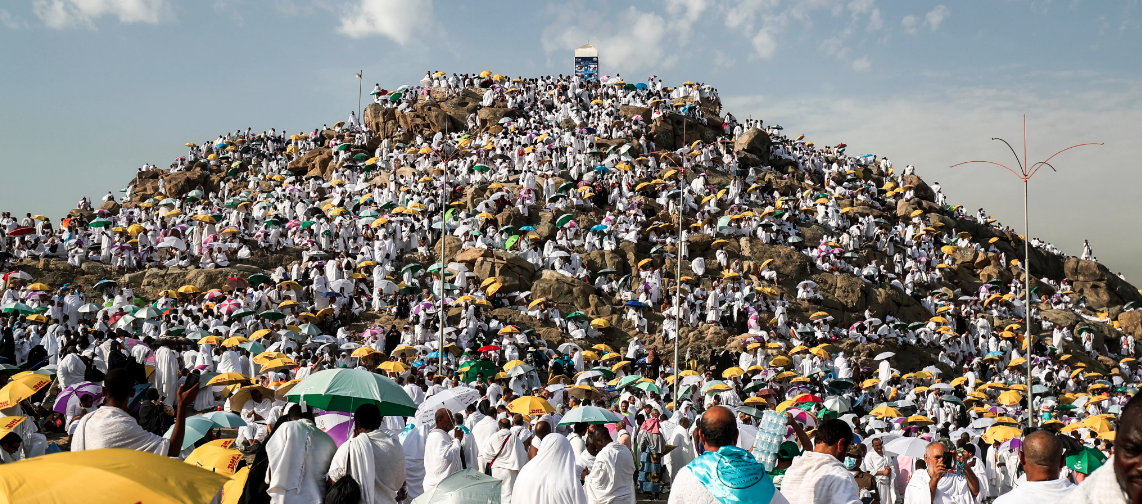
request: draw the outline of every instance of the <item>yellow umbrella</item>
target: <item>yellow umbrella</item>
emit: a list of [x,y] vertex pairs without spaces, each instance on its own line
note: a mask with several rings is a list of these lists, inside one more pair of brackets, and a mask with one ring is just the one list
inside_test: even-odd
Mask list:
[[607,352],[609,353],[614,351],[612,348],[605,344],[597,344],[592,347],[592,348],[596,350]]
[[238,464],[244,456],[238,449],[233,447],[235,439],[218,439],[197,447],[185,460],[185,463],[227,476],[233,475]]
[[374,349],[370,347],[361,347],[354,350],[350,355],[352,357],[362,358],[371,355],[381,353]]
[[830,354],[821,348],[810,348],[810,353],[821,358],[826,360],[830,359]]
[[0,438],[2,438],[8,434],[24,421],[28,417],[22,416],[11,416],[9,417],[3,417],[0,421]]
[[254,357],[251,361],[257,364],[262,365],[268,362],[277,359],[288,359],[289,357],[283,353],[277,352],[263,352]]
[[931,425],[935,423],[933,420],[925,416],[919,415],[908,416],[904,423],[908,425],[917,426],[922,427]]
[[1000,394],[997,400],[1000,404],[1009,406],[1019,404],[1023,398],[1022,394],[1018,391],[1013,390],[1009,390]]
[[770,360],[769,365],[775,367],[783,367],[791,365],[791,361],[788,357],[782,356],[777,356]]
[[738,367],[732,367],[724,370],[722,374],[723,378],[731,378],[743,375],[746,373],[742,368]]
[[597,318],[591,321],[591,326],[600,329],[608,328],[612,326],[608,319],[601,318]]
[[261,329],[251,334],[250,339],[257,340],[269,335],[273,331],[270,329]]
[[593,351],[589,350],[585,350],[581,353],[583,357],[583,358],[590,361],[591,360],[598,360],[598,355]]
[[73,452],[63,452],[37,457],[6,465],[0,473],[0,502],[30,504],[51,504],[63,502],[82,502],[86,504],[105,504],[129,502],[140,502],[150,504],[179,504],[191,502],[209,502],[227,480],[226,476],[201,469],[172,458],[145,452],[127,449],[101,449]]
[[402,373],[407,371],[411,368],[408,365],[398,361],[387,361],[378,366],[378,369],[389,372],[396,373]]
[[880,380],[875,378],[867,379],[861,383],[861,388],[867,388],[875,386],[879,384]]
[[1025,358],[1021,357],[1010,360],[1008,367],[1016,367],[1024,364],[1027,362]]
[[193,285],[185,285],[178,288],[177,292],[184,294],[196,294],[202,292],[199,288]]
[[530,302],[528,306],[529,309],[533,309],[536,306],[546,301],[546,298],[540,298]]
[[27,287],[28,290],[37,291],[50,291],[51,287],[43,283],[34,283]]
[[1001,443],[1011,439],[1017,438],[1022,436],[1022,430],[1018,428],[1010,426],[997,424],[988,429],[981,437],[985,442],[992,443]]
[[511,402],[506,408],[511,412],[529,416],[546,414],[554,412],[553,406],[546,400],[540,397],[530,396],[523,396]]
[[1087,418],[1083,423],[1086,427],[1100,434],[1115,431],[1115,428],[1112,422],[1106,417],[1100,415]]
[[30,397],[48,385],[52,382],[52,378],[46,375],[34,373],[14,378],[0,390],[0,409],[9,408]]
[[249,339],[241,336],[234,336],[224,340],[221,344],[224,347],[232,347],[249,342]]
[[880,418],[892,417],[894,418],[903,416],[900,411],[894,408],[887,406],[881,406],[873,409],[869,414]]
[[216,375],[207,382],[207,385],[220,385],[243,384],[247,384],[250,382],[250,378],[240,373],[231,372]]
[[610,353],[604,354],[601,359],[602,360],[608,360],[617,358],[621,358],[621,355],[617,353],[611,352]]
[[506,371],[510,371],[512,368],[525,363],[521,360],[516,359],[518,360],[513,360],[506,363],[502,368]]
[[252,392],[256,390],[261,392],[262,398],[270,398],[275,397],[275,391],[266,387],[259,385],[240,387],[230,399],[230,407],[231,411],[240,412],[247,401],[251,399]]
[[626,361],[624,360],[612,366],[612,371],[616,372],[620,369],[624,367],[628,367],[631,363],[630,361]]
[[261,374],[272,371],[280,371],[290,369],[297,366],[297,362],[287,357],[285,358],[281,358],[270,360],[263,364],[258,373]]

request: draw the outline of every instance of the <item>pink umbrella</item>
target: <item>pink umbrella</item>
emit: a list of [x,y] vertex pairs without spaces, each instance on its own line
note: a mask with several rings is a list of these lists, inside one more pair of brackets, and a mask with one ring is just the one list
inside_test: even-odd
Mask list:
[[796,421],[807,427],[815,427],[818,422],[816,417],[812,414],[806,411],[794,408],[786,409],[786,413],[791,414]]
[[220,303],[215,307],[217,312],[228,316],[242,309],[242,305],[239,301],[231,299]]
[[64,389],[58,396],[53,411],[66,415],[68,406],[80,404],[81,398],[86,395],[92,396],[94,400],[93,405],[98,403],[103,399],[102,386],[92,382],[82,382]]
[[350,437],[353,426],[352,414],[345,412],[337,412],[331,411],[322,413],[314,418],[315,425],[320,429],[328,434],[335,442],[338,447],[345,443]]

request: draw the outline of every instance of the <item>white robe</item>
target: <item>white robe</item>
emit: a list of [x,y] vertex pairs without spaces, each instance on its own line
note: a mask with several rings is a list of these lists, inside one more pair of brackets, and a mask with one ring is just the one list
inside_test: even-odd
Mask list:
[[269,486],[268,491],[272,504],[311,504],[323,501],[326,490],[326,478],[331,461],[337,449],[335,442],[329,435],[322,431],[309,419],[284,422],[265,444],[269,460],[266,482]]
[[528,461],[526,448],[518,436],[512,434],[511,429],[501,429],[490,435],[480,447],[480,469],[487,463],[492,463],[492,476],[503,481],[501,488],[501,504],[510,504],[512,499],[514,486],[520,471]]
[[179,376],[178,367],[178,353],[166,347],[161,347],[155,352],[156,362],[156,368],[154,373],[155,387],[163,398],[164,404],[170,407],[174,407],[178,399]]
[[[347,473],[351,475],[361,488],[361,502],[365,504],[396,504],[396,494],[405,483],[405,459],[403,447],[397,439],[380,428],[371,432],[359,434],[339,447],[332,460],[328,474],[329,479],[337,481]],[[361,483],[372,481],[372,485]]]
[[518,482],[514,490],[515,501],[519,503],[534,504],[587,504],[587,498],[583,487],[579,480],[580,469],[577,465],[574,452],[566,437],[553,433],[544,437],[535,457],[519,473]]
[[431,429],[426,439],[424,451],[424,465],[425,473],[423,486],[424,492],[430,494],[440,482],[448,476],[461,470],[462,466],[460,458],[461,443],[450,433],[439,429]]
[[793,460],[792,464],[786,471],[782,484],[782,491],[791,504],[861,504],[858,488],[852,475],[841,462],[831,455],[812,452],[806,452]]
[[169,440],[146,431],[124,410],[110,406],[103,406],[88,414],[79,420],[71,441],[71,451],[77,451],[110,448],[124,448],[166,456],[169,449]]
[[599,451],[595,456],[595,460],[584,482],[585,490],[590,504],[635,504],[635,491],[634,476],[635,472],[634,457],[631,451],[620,443],[612,442]]

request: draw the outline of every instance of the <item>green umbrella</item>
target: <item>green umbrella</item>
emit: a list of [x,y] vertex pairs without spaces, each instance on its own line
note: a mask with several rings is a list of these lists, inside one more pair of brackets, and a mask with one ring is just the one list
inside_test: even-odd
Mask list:
[[490,167],[487,166],[482,164],[478,164],[472,167],[472,169],[479,172],[485,172],[490,170]]
[[1,308],[3,312],[7,313],[11,313],[18,312],[26,315],[35,313],[33,309],[27,305],[19,302],[13,302],[5,305]]
[[258,314],[261,318],[269,320],[281,320],[287,317],[282,313],[275,310],[268,310]]
[[8,374],[10,376],[23,371],[20,367],[14,365],[8,364],[0,364],[0,373]]
[[233,313],[229,316],[233,319],[241,318],[252,315],[256,313],[254,310],[247,309],[243,309]]
[[100,219],[96,219],[88,224],[89,227],[107,227],[111,225],[111,221],[107,220]]
[[757,390],[760,390],[766,387],[765,381],[761,380],[753,380],[748,384],[747,384],[743,390],[747,393],[751,393]]
[[592,369],[595,371],[598,371],[602,373],[607,380],[613,379],[614,375],[615,375],[614,371],[607,367],[603,366]]
[[583,423],[599,425],[617,423],[622,422],[622,418],[613,412],[602,408],[589,406],[582,406],[570,410],[562,419],[558,425],[572,425],[578,423]]
[[310,220],[308,220],[301,223],[300,226],[301,229],[306,229],[315,224],[317,222]]
[[410,264],[403,267],[401,271],[403,275],[403,273],[410,272],[414,274],[424,268],[419,264]]
[[583,312],[577,311],[569,314],[564,318],[569,319],[580,317],[586,318],[586,316]]
[[196,341],[203,338],[213,335],[210,331],[200,330],[199,331],[195,331],[186,335],[187,338]]
[[320,328],[313,324],[309,323],[304,323],[299,326],[300,332],[302,334],[313,336],[319,335],[321,332]]
[[562,214],[556,221],[556,225],[561,227],[564,226],[572,220],[573,220],[573,214]]
[[490,378],[498,374],[499,369],[496,365],[489,361],[481,361],[471,361],[471,364],[461,369],[461,378],[465,383],[469,383],[475,380],[478,373],[483,373],[485,379]]
[[477,504],[496,503],[500,502],[502,481],[482,473],[474,469],[466,469],[444,478],[431,492],[423,494],[412,501],[412,504]]
[[1066,456],[1066,466],[1075,471],[1086,475],[1090,474],[1103,465],[1107,458],[1101,451],[1086,446],[1082,451]]
[[510,237],[505,241],[505,250],[509,250],[520,240],[521,236],[519,235],[514,235]]
[[269,283],[272,281],[270,277],[264,274],[258,273],[260,274],[254,274],[246,278],[248,282],[251,286],[255,286],[264,283]]
[[328,411],[355,412],[360,405],[373,404],[379,408],[381,416],[414,416],[417,406],[404,390],[392,380],[378,374],[363,370],[342,368],[320,371],[302,380],[287,393],[287,400]]

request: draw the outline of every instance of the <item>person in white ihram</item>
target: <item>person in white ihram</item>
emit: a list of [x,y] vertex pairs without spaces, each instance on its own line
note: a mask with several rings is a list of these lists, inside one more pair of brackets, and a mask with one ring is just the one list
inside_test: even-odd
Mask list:
[[1017,504],[1024,503],[1047,504],[1064,501],[1066,496],[1075,486],[1066,478],[1060,476],[1064,461],[1064,451],[1062,443],[1051,432],[1039,430],[1028,435],[1024,438],[1022,449],[1018,455],[1026,473],[1016,483],[1015,488],[995,500],[993,504]]
[[[957,456],[948,464],[943,454],[951,452],[947,446],[939,442],[932,442],[927,447],[924,459],[928,470],[915,472],[905,489],[904,504],[975,504],[980,487],[978,479],[972,469],[977,460],[965,453]],[[964,464],[963,475],[955,470],[958,462]]]

